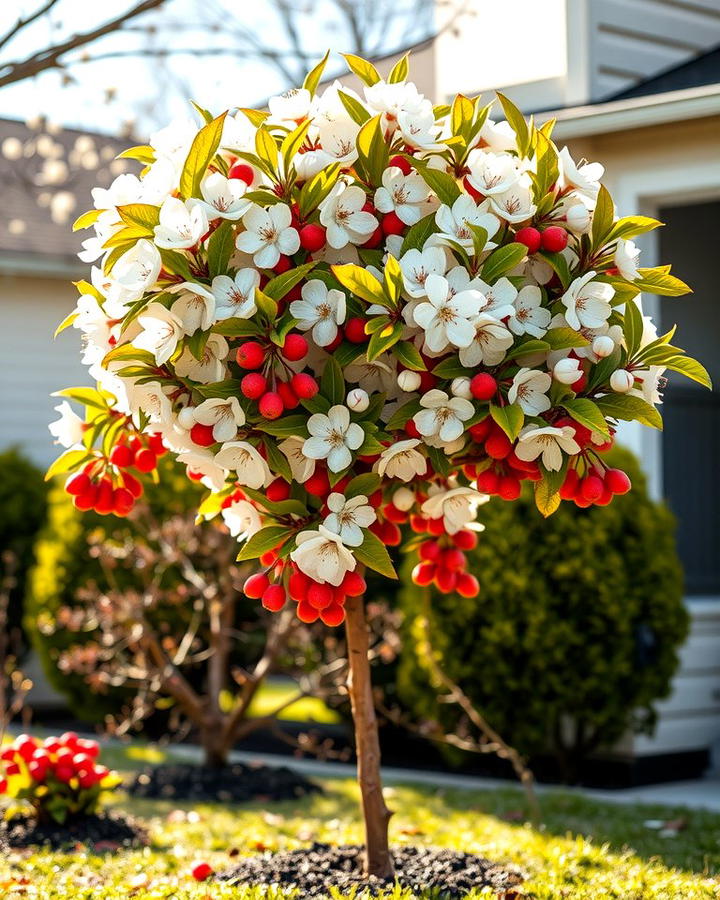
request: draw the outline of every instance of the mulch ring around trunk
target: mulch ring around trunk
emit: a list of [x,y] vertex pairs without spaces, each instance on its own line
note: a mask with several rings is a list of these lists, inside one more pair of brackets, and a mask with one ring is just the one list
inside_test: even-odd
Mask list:
[[17,815],[8,820],[0,820],[0,851],[20,850],[25,848],[43,846],[53,850],[89,848],[99,852],[118,849],[144,846],[148,844],[148,835],[144,828],[133,819],[117,811],[111,810],[69,821],[62,825],[55,822],[39,822],[30,815]]
[[227,802],[239,802],[256,801],[264,802],[294,799],[313,793],[322,793],[320,787],[289,768],[237,763],[216,769],[190,764],[165,764],[147,768],[140,772],[127,787],[130,794],[136,797],[158,799]]
[[449,850],[410,846],[394,848],[395,878],[387,881],[374,878],[364,879],[361,872],[363,857],[362,848],[355,846],[334,846],[316,843],[309,848],[247,857],[231,870],[219,875],[219,879],[234,885],[277,885],[285,889],[296,888],[302,898],[327,896],[331,887],[344,891],[356,887],[369,889],[371,895],[393,886],[396,880],[403,887],[418,892],[432,888],[443,898],[463,898],[473,888],[490,887],[501,897],[516,897],[513,888],[523,880],[519,869],[510,866],[504,867],[476,855]]

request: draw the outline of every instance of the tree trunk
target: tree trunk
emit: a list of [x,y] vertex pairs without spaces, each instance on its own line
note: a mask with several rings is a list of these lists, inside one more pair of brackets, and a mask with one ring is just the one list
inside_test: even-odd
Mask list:
[[207,723],[201,727],[200,739],[203,752],[203,767],[211,769],[221,769],[227,766],[228,762],[227,753],[227,749],[224,745],[222,726],[222,721],[215,721],[212,723]]
[[349,670],[347,684],[350,696],[355,733],[358,777],[361,794],[366,836],[365,874],[383,878],[392,877],[394,868],[388,845],[388,824],[392,814],[386,806],[383,797],[380,770],[380,752],[377,719],[375,714],[368,652],[369,648],[368,627],[365,619],[363,598],[348,597],[345,606],[346,617],[345,624],[348,648]]

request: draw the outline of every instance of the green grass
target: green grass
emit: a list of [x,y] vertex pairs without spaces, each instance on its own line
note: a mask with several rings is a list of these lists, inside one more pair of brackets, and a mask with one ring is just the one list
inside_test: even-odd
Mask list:
[[[480,853],[496,860],[519,864],[529,875],[520,896],[542,900],[691,900],[720,897],[720,815],[662,807],[612,806],[557,792],[542,798],[543,824],[538,830],[522,822],[522,793],[510,787],[489,791],[455,791],[403,786],[388,789],[388,799],[395,813],[390,827],[394,843],[423,843]],[[326,794],[264,808],[260,805],[192,804],[130,800],[121,794],[114,797],[114,804],[148,821],[152,845],[142,850],[95,854],[82,849],[74,854],[14,853],[0,860],[0,896],[9,899],[33,897],[43,900],[211,900],[232,897],[244,900],[286,900],[297,895],[195,883],[188,872],[194,860],[204,859],[220,870],[232,865],[233,855],[296,848],[315,840],[343,843],[361,840],[356,788],[351,780],[326,780]],[[670,820],[685,817],[688,825],[671,838],[643,825],[647,819]],[[131,750],[112,761],[128,769],[148,760],[148,752]],[[410,900],[418,895],[392,891],[388,896]],[[184,817],[177,810],[192,814]]]

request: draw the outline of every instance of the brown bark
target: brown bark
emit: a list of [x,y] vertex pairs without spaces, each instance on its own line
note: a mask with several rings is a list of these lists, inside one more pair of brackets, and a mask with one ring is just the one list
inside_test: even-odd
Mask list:
[[363,598],[348,598],[345,607],[346,617],[345,624],[348,649],[349,670],[347,684],[351,702],[355,733],[358,777],[361,794],[366,836],[365,874],[384,878],[393,876],[394,868],[388,845],[388,825],[392,814],[386,806],[383,798],[380,768],[380,752],[378,728],[373,699],[370,666],[368,655],[369,647],[368,627],[365,618]]

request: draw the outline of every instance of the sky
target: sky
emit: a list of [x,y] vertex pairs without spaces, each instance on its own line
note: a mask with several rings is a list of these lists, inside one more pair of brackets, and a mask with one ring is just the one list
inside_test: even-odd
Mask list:
[[[293,53],[271,0],[169,0],[164,8],[137,19],[132,31],[107,36],[74,56],[77,61],[65,72],[52,70],[25,82],[0,88],[0,116],[26,120],[41,115],[58,124],[118,134],[128,122],[137,134],[145,134],[175,117],[187,114],[189,97],[217,112],[230,106],[252,106],[289,86],[273,66],[246,56],[238,56],[237,48],[247,40],[242,32],[252,26],[251,37],[285,57]],[[4,63],[24,57],[77,31],[86,31],[134,6],[137,0],[59,0],[51,13],[29,26],[0,51],[0,72]],[[420,15],[420,6],[428,0],[350,0],[375,9],[366,31],[376,46],[388,51],[426,36],[430,28],[428,17]],[[350,36],[339,20],[333,0],[285,0],[299,12],[300,42],[314,64],[328,48],[349,49]],[[0,34],[4,34],[18,18],[36,10],[44,0],[6,0],[0,6]],[[157,52],[188,50],[166,59],[123,56],[139,46],[150,46]],[[80,62],[84,52],[94,55],[116,55],[96,62]],[[336,54],[327,71],[343,70],[342,60]],[[381,17],[389,7],[393,12],[388,22]],[[212,53],[219,48],[233,49],[231,54]]]

